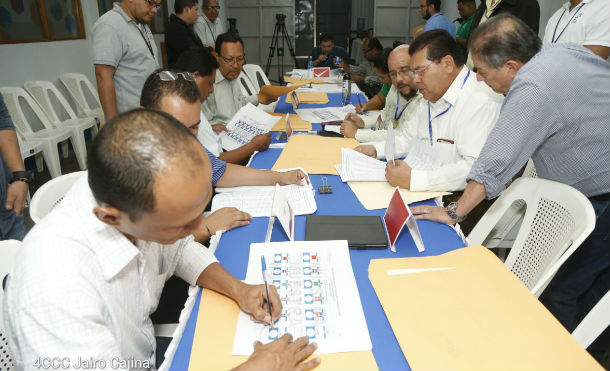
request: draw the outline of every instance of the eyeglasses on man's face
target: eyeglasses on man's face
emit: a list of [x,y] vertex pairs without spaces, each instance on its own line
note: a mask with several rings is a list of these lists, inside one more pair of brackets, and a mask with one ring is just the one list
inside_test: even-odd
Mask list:
[[173,81],[177,80],[180,76],[185,80],[187,81],[196,82],[196,79],[194,74],[190,72],[177,72],[164,70],[157,73],[161,81]]
[[215,10],[218,11],[220,10],[220,6],[206,6],[205,8],[209,11]]
[[408,72],[411,78],[415,78],[416,76],[423,77],[423,76],[426,71],[433,63],[434,62],[429,62],[426,66],[422,66]]
[[239,57],[227,58],[219,54],[219,55],[226,64],[237,64],[239,65],[244,63],[245,61],[245,55]]
[[152,0],[146,0],[146,1],[149,6],[149,7],[153,8],[153,7],[158,10],[161,6],[161,4],[160,2],[158,3]]
[[407,65],[399,67],[397,70],[393,70],[388,73],[391,79],[395,80],[399,75],[402,76],[409,75],[410,77],[411,70],[409,66]]

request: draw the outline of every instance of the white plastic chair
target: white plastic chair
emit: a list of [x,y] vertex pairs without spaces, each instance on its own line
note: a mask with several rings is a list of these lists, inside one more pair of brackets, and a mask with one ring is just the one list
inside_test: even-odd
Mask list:
[[[483,243],[487,248],[509,249],[513,246],[516,237],[523,220],[523,216],[525,212],[525,202],[518,200],[513,203],[494,227]],[[524,177],[537,178],[537,173],[533,161],[529,159],[522,175]],[[499,250],[499,256],[504,259],[505,255],[505,251]]]
[[76,139],[75,145],[81,148],[76,152],[79,166],[82,170],[86,169],[86,148],[84,131],[91,129],[91,138],[95,137],[98,131],[96,119],[91,117],[78,118],[64,97],[54,85],[47,81],[29,81],[24,84],[25,89],[31,94],[34,99],[40,106],[51,122],[56,127],[69,127],[72,131]]
[[250,80],[255,89],[257,94],[260,90],[261,85],[271,85],[271,84],[268,78],[261,67],[259,65],[251,64],[246,64],[243,66],[243,70],[247,76]]
[[44,168],[43,167],[43,153],[44,149],[42,143],[37,141],[26,141],[21,139],[18,134],[17,138],[20,150],[21,156],[23,160],[30,157],[35,156],[36,167],[38,172],[42,172]]
[[596,305],[591,310],[572,333],[573,336],[584,349],[588,348],[610,324],[610,291],[608,291]]
[[84,170],[63,175],[47,182],[38,189],[33,196],[30,205],[30,216],[33,222],[37,223],[53,209],[56,205],[60,203],[63,198],[76,181],[86,173]]
[[[68,139],[71,139],[72,133],[69,128],[54,128],[50,123],[40,108],[33,100],[29,94],[22,88],[10,87],[0,87],[0,91],[3,95],[7,108],[19,135],[26,141],[36,141],[40,142],[43,148],[43,156],[48,167],[51,177],[56,177],[61,175],[61,169],[57,144],[61,144],[64,157],[68,156]],[[21,103],[26,103],[24,104],[40,123],[36,130],[26,117],[21,105]]]
[[100,100],[96,89],[90,81],[85,75],[77,73],[66,73],[60,75],[59,79],[66,88],[74,102],[77,109],[76,113],[80,117],[94,117],[100,122],[104,122],[105,118],[103,110],[102,111]]
[[512,183],[508,189],[498,198],[476,225],[468,237],[470,244],[484,244],[485,239],[504,214],[516,200],[522,200],[527,205],[522,223],[512,248],[505,262],[506,266],[538,297],[542,292],[559,268],[593,230],[596,218],[592,205],[583,194],[574,188],[564,184],[544,179],[521,177]]
[[242,92],[245,96],[249,96],[257,94],[257,92],[252,83],[246,74],[242,71],[239,76],[238,78]]
[[10,271],[19,249],[21,246],[21,241],[15,240],[5,240],[0,242],[0,370],[13,371],[14,367],[9,351],[8,342],[4,333],[3,316],[3,302],[4,290],[2,285],[5,277]]

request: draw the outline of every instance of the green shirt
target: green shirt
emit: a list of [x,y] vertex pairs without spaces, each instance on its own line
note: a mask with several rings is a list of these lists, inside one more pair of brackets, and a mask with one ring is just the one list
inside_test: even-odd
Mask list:
[[390,84],[384,83],[380,91],[381,94],[385,97],[387,97],[388,93],[390,90]]
[[474,14],[467,19],[461,23],[456,32],[456,37],[461,38],[467,39],[469,36],[471,26],[474,16]]

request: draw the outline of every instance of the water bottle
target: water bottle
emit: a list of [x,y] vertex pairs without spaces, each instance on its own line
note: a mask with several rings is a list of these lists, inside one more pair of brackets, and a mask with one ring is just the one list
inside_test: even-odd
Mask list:
[[307,64],[307,70],[308,78],[312,78],[313,76],[313,70],[314,64],[313,66],[312,56],[309,56],[309,58]]
[[351,81],[350,79],[351,77],[349,73],[345,73],[343,76],[342,96],[342,100],[343,106],[344,106],[350,102],[351,92]]

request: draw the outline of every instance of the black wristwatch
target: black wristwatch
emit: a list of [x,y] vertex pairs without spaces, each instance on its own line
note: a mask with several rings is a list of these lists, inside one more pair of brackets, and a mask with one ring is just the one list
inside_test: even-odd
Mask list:
[[12,183],[17,181],[21,181],[29,184],[32,183],[33,179],[33,173],[30,171],[17,171],[12,173],[12,180],[8,183]]

